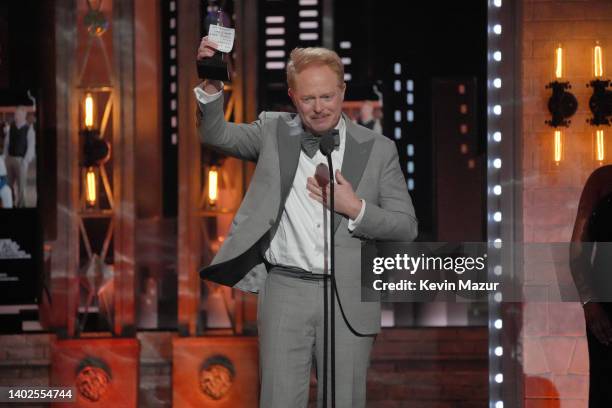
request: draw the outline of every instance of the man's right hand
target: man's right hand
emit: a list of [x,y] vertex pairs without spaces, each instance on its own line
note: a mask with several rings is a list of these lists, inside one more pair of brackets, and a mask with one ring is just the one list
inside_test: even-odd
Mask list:
[[599,342],[607,346],[612,343],[612,326],[609,318],[606,312],[600,304],[596,302],[588,302],[583,307],[587,327]]
[[[208,35],[202,38],[199,46],[197,54],[197,60],[200,60],[210,58],[214,56],[218,45],[208,39]],[[206,79],[200,86],[205,92],[209,94],[213,94],[217,93],[223,89],[223,82],[216,80],[210,80]]]

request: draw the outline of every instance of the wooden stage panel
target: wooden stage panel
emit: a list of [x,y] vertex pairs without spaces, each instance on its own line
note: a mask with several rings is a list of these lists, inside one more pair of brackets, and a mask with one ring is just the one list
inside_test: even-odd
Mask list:
[[173,408],[188,408],[197,406],[221,408],[250,407],[257,408],[259,396],[258,353],[257,337],[210,337],[190,337],[173,339],[173,378],[172,382],[173,396]]
[[51,371],[50,386],[67,386],[74,387],[76,394],[76,402],[50,404],[55,408],[72,408],[115,407],[136,408],[138,403],[139,360],[140,346],[138,339],[98,339],[89,338],[85,339],[63,340],[55,340],[51,346]]

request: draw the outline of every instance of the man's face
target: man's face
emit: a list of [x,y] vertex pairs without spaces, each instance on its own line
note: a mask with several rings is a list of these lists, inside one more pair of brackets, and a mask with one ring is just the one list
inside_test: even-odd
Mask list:
[[15,110],[14,117],[15,121],[21,123],[21,122],[25,122],[27,114],[25,109],[21,107],[19,107]]
[[296,74],[294,84],[296,88],[290,88],[288,92],[300,116],[304,127],[308,130],[316,134],[321,134],[335,127],[339,121],[342,110],[342,103],[344,98],[345,84],[343,83],[339,86],[336,74],[327,65],[311,65],[302,70],[302,72]]

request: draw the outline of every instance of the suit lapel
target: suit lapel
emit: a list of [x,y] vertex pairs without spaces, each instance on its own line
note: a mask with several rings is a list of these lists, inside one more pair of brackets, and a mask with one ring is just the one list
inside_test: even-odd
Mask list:
[[[280,203],[278,221],[294,179],[298,165],[301,147],[300,138],[303,131],[299,116],[295,115],[292,120],[280,119],[278,123],[277,137],[280,173]],[[341,171],[344,176],[351,184],[354,190],[356,190],[362,177],[375,139],[352,122],[348,117],[344,115],[346,127],[345,149]],[[334,213],[334,233],[336,232],[342,219],[341,215]]]
[[279,120],[277,133],[281,188],[279,213],[283,207],[293,182],[298,165],[301,146],[300,139],[302,132],[301,123],[297,114],[292,120],[288,121],[284,119]]
[[[355,191],[356,191],[366,166],[374,142],[374,138],[352,122],[347,116],[343,115],[345,120],[346,128],[345,148],[344,153],[341,172],[344,177],[349,181]],[[334,220],[334,234],[343,218],[340,214],[335,213]]]

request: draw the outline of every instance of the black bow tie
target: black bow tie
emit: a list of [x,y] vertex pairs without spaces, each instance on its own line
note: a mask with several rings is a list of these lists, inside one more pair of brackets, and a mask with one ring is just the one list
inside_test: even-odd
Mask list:
[[[306,155],[307,155],[312,159],[316,153],[320,148],[320,142],[321,136],[314,135],[309,132],[305,132],[302,136],[301,143],[302,149]],[[334,139],[335,150],[338,150],[340,145],[340,140],[339,133],[335,132],[333,135]]]

